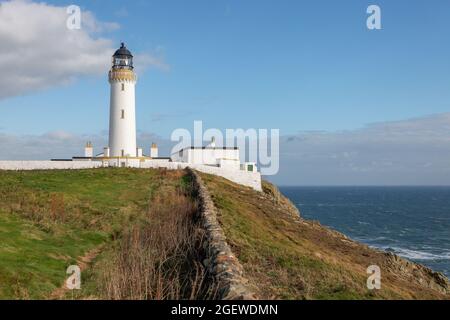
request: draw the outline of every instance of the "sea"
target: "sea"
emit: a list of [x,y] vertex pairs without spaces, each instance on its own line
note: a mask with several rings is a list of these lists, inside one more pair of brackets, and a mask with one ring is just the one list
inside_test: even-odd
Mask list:
[[330,227],[342,233],[355,240],[385,251],[389,251],[443,273],[450,278],[450,187],[280,187],[281,192],[291,200],[299,209],[303,218],[319,221],[323,225]]

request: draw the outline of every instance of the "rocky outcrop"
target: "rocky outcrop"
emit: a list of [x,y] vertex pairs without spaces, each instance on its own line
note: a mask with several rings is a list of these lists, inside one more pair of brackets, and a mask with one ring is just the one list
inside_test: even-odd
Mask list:
[[276,186],[268,182],[263,180],[262,185],[263,195],[269,199],[273,202],[285,212],[289,215],[296,219],[300,219],[300,213],[296,206],[287,198],[280,192]]
[[385,253],[387,260],[387,267],[393,272],[408,281],[416,283],[420,285],[440,292],[444,294],[450,293],[450,285],[448,280],[442,273],[436,272],[429,268],[424,266],[407,260],[402,258],[397,255],[390,252]]
[[206,231],[207,239],[205,243],[207,256],[203,263],[208,269],[211,274],[215,277],[218,287],[219,298],[226,300],[252,300],[257,298],[253,291],[249,288],[248,281],[243,275],[243,268],[227,243],[226,238],[217,218],[217,210],[206,187],[197,173],[191,169],[187,169],[193,178],[194,186],[198,193],[198,197],[200,201],[200,213],[203,226]]

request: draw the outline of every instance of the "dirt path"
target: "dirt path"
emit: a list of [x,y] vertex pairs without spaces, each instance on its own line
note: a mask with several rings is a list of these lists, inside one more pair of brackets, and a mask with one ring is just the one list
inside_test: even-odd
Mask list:
[[[82,272],[87,269],[92,262],[97,256],[101,251],[103,247],[103,245],[101,245],[89,251],[84,255],[80,257],[77,258],[77,263],[76,263],[80,268],[81,272]],[[50,294],[49,299],[52,300],[59,300],[64,299],[64,298],[66,294],[69,290],[66,286],[66,282],[65,284],[66,279],[64,279],[64,282],[61,287],[60,287],[56,289]]]

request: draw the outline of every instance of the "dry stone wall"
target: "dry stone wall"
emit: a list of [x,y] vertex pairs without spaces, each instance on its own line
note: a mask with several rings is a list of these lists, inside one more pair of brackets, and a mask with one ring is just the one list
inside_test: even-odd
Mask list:
[[243,268],[228,244],[226,238],[217,218],[217,210],[206,187],[202,181],[201,177],[194,170],[187,169],[193,177],[195,186],[197,190],[201,206],[201,217],[203,226],[207,234],[207,239],[206,243],[207,247],[207,259],[205,259],[204,264],[215,278],[219,287],[219,298],[226,300],[253,300],[257,298],[249,286],[248,281],[243,274]]

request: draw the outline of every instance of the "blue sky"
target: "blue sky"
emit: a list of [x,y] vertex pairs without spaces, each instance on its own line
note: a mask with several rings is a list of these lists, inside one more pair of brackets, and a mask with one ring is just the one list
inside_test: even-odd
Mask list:
[[[300,130],[321,130],[354,129],[371,122],[402,119],[449,111],[450,91],[450,51],[448,14],[450,10],[450,2],[443,1],[377,1],[382,10],[382,31],[369,31],[365,24],[368,1],[140,1],[126,6],[124,1],[72,1],[96,15],[99,20],[118,22],[121,29],[103,35],[119,43],[122,39],[133,52],[151,52],[161,48],[171,71],[151,70],[139,74],[139,83],[137,88],[138,128],[167,136],[174,128],[190,126],[194,119],[202,119],[208,127],[235,127],[280,128],[282,134],[294,133]],[[79,133],[94,132],[107,129],[108,87],[106,76],[81,77],[71,84],[0,101],[3,116],[0,125],[4,131],[18,133],[38,133],[62,129]],[[62,1],[48,1],[61,7]]]
[[[369,124],[405,120],[450,112],[450,17],[450,2],[445,0],[421,1],[255,1],[133,1],[97,0],[93,1],[45,1],[49,5],[62,7],[73,3],[92,13],[96,21],[117,23],[120,27],[88,34],[93,39],[108,39],[113,49],[123,40],[133,53],[157,57],[164,64],[163,68],[150,64],[144,69],[138,70],[137,100],[138,130],[168,139],[175,128],[192,128],[193,120],[203,120],[206,127],[225,128],[279,128],[281,135],[288,136],[307,131],[339,132],[343,130],[359,130]],[[84,72],[70,77],[70,81],[24,90],[18,95],[7,95],[0,99],[0,133],[11,135],[41,135],[48,132],[62,131],[80,135],[101,133],[108,129],[109,87],[105,74]],[[369,31],[366,27],[366,7],[371,4],[380,5],[382,14],[382,30]]]

